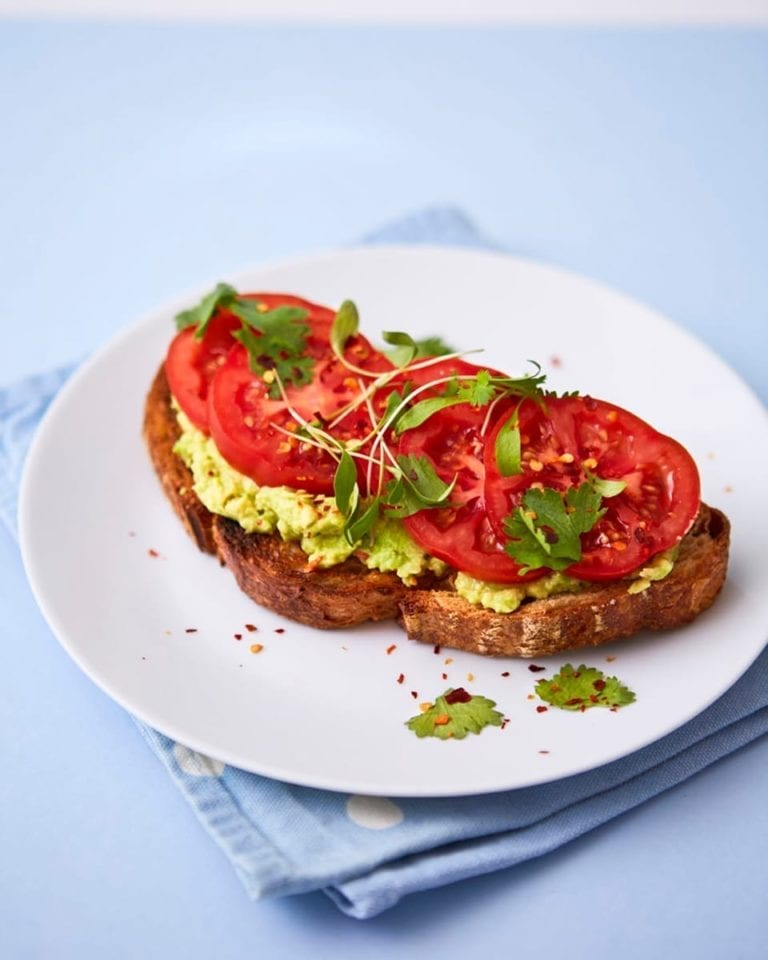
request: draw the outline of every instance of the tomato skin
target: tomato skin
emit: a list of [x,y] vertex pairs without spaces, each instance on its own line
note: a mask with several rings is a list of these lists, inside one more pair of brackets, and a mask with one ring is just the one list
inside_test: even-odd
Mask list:
[[[218,309],[214,315],[201,339],[195,338],[196,328],[190,327],[181,330],[171,342],[166,356],[165,369],[171,392],[182,410],[196,427],[205,433],[209,434],[209,423],[207,397],[210,382],[216,370],[225,360],[235,341],[231,334],[242,326],[240,320],[226,309]],[[246,293],[243,298],[260,301],[269,310],[282,306],[294,306],[307,310],[309,324],[314,334],[326,343],[335,314],[333,310],[292,295],[276,293]]]
[[202,340],[195,339],[195,328],[189,327],[179,332],[170,343],[165,363],[165,371],[171,392],[182,410],[194,425],[205,433],[209,432],[207,401],[208,386],[216,369],[225,359],[234,342],[231,332],[239,327],[239,321],[232,314],[220,312],[211,321]]
[[[414,403],[439,395],[445,390],[448,379],[455,377],[472,379],[481,371],[489,368],[474,365],[459,358],[444,359],[423,357],[416,360],[410,365],[394,373],[390,380],[374,393],[370,403],[379,422],[386,410],[389,397],[395,392],[402,396],[407,392]],[[382,477],[380,465],[381,445],[368,443],[360,451],[376,456],[378,461],[372,464],[362,459],[357,460],[358,480],[361,491],[368,495],[377,495],[390,477],[386,470]],[[363,436],[371,429],[370,415],[365,407],[360,407],[340,422],[339,429],[347,436]],[[391,447],[395,442],[391,431],[386,431],[385,438]],[[426,386],[435,381],[442,381],[433,386]],[[427,361],[432,361],[426,366],[422,366]]]
[[[269,397],[269,384],[250,369],[247,351],[239,344],[233,347],[211,381],[208,397],[208,411],[211,434],[222,456],[237,470],[264,486],[289,486],[317,494],[332,494],[337,462],[331,455],[294,435],[299,425],[291,410],[305,420],[330,421],[360,393],[359,376],[350,371],[332,352],[328,338],[330,326],[312,323],[306,352],[316,360],[312,383],[301,386],[286,386],[286,399]],[[364,337],[356,335],[345,344],[345,359],[373,374],[394,369],[385,356],[372,348]],[[332,432],[338,440],[361,439],[372,429],[366,407],[356,418],[345,418]]]
[[522,574],[519,567],[504,550],[502,543],[490,524],[483,496],[485,476],[483,453],[484,439],[480,432],[487,414],[487,407],[474,408],[464,402],[437,412],[420,426],[402,433],[397,454],[424,456],[431,461],[437,474],[447,483],[458,477],[450,499],[453,507],[426,509],[402,520],[412,537],[423,549],[459,570],[484,581],[513,584],[535,579],[543,575],[544,570]]
[[498,420],[485,448],[485,497],[490,521],[498,536],[508,541],[503,521],[519,506],[526,491],[536,482],[563,492],[582,483],[589,473],[608,480],[623,480],[626,485],[622,493],[602,500],[606,513],[588,533],[582,535],[582,558],[565,571],[575,578],[598,582],[618,579],[640,567],[654,555],[678,543],[690,527],[701,503],[698,470],[689,453],[676,441],[660,433],[634,414],[601,400],[581,396],[546,399],[544,409],[530,400],[523,403],[518,414],[522,453],[522,474],[503,478],[494,457],[495,440],[508,417]]

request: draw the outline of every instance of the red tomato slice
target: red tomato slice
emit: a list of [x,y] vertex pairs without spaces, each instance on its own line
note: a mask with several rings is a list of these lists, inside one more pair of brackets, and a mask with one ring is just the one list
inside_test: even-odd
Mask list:
[[195,328],[189,327],[179,332],[170,344],[165,363],[166,376],[172,393],[182,410],[197,428],[208,434],[207,392],[210,381],[216,369],[225,359],[234,342],[231,332],[240,326],[240,321],[229,313],[220,313],[212,319],[203,338],[199,340],[195,339]]
[[483,457],[484,439],[480,432],[487,414],[487,407],[474,408],[463,403],[436,412],[420,426],[402,433],[398,447],[398,454],[425,456],[431,461],[438,476],[447,483],[458,477],[451,498],[452,506],[422,510],[403,521],[414,540],[428,552],[456,568],[482,580],[500,583],[517,583],[542,576],[542,571],[521,576],[520,568],[508,555],[488,520],[483,497],[485,470]]
[[[445,390],[448,379],[455,377],[473,378],[482,368],[457,358],[446,360],[435,358],[419,358],[411,365],[398,372],[371,397],[370,405],[376,419],[379,423],[386,412],[389,397],[395,392],[403,396],[407,391],[414,403],[439,395]],[[386,464],[380,443],[373,440],[360,449],[361,453],[374,456],[374,463],[361,458],[357,460],[359,486],[363,492],[372,495],[377,495],[389,477],[386,471],[380,483],[382,461]],[[360,405],[338,424],[338,428],[346,437],[365,437],[371,430],[371,414],[367,405]],[[392,433],[388,431],[385,438],[392,447]]]
[[[172,394],[192,423],[205,433],[209,432],[207,401],[208,387],[213,374],[224,361],[234,342],[232,332],[240,327],[240,321],[229,311],[219,309],[212,319],[203,337],[199,340],[195,338],[195,328],[190,327],[179,332],[170,344],[165,365],[166,374]],[[313,332],[326,343],[335,313],[330,309],[291,295],[267,293],[250,293],[243,296],[263,303],[270,310],[280,306],[296,306],[308,310],[308,319]]]
[[524,494],[535,483],[562,491],[586,481],[587,472],[603,479],[625,481],[624,491],[603,501],[606,512],[593,529],[581,537],[582,559],[567,569],[569,575],[594,582],[618,579],[641,566],[655,554],[678,543],[690,527],[699,509],[700,493],[698,470],[689,453],[676,441],[664,435],[633,414],[614,405],[588,397],[548,398],[544,409],[532,401],[523,402],[519,415],[523,473],[509,477],[501,476],[494,454],[496,438],[508,417],[499,419],[485,447],[485,498],[490,521],[497,534],[505,540],[504,521],[521,502]]
[[[235,468],[263,486],[285,485],[319,494],[332,494],[336,460],[325,451],[294,435],[300,426],[295,414],[305,421],[319,420],[327,424],[346,406],[360,396],[361,375],[355,374],[334,355],[322,326],[313,327],[306,352],[316,360],[313,381],[305,386],[287,386],[286,399],[269,397],[269,384],[251,371],[246,349],[239,345],[234,347],[211,381],[208,399],[208,410],[211,434],[221,454]],[[373,349],[364,337],[356,335],[345,345],[345,358],[360,369],[374,373],[389,371],[393,367],[384,355]],[[365,414],[345,420],[331,431],[336,438],[345,440],[363,438],[371,429],[370,417]]]

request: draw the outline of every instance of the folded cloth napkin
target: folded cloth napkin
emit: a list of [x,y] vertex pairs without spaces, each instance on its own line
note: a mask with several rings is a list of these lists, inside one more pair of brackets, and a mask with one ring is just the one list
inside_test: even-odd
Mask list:
[[[199,754],[139,723],[140,730],[208,831],[224,852],[253,898],[293,894],[322,888],[345,913],[360,918],[375,916],[409,894],[512,865],[542,855],[682,781],[768,731],[768,652],[764,652],[748,672],[715,704],[669,736],[633,754],[595,770],[552,783],[487,796],[439,799],[407,799],[355,796],[289,785],[239,770]],[[25,381],[0,392],[0,517],[14,533],[16,497],[25,452],[37,422],[70,370],[64,369]],[[431,243],[491,247],[460,212],[441,209],[426,211],[365,238],[369,242]]]

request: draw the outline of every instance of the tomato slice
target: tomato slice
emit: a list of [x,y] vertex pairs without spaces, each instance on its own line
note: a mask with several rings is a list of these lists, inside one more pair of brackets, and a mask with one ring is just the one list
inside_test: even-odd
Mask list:
[[676,441],[664,435],[633,414],[610,403],[588,397],[552,397],[542,407],[528,399],[519,409],[519,427],[521,438],[522,474],[507,477],[501,476],[494,454],[496,437],[509,416],[499,419],[485,446],[485,497],[489,518],[495,532],[505,541],[504,520],[519,506],[526,491],[535,483],[563,492],[586,481],[588,474],[609,480],[622,480],[626,485],[622,493],[602,500],[606,512],[591,531],[581,536],[582,558],[566,570],[569,575],[590,581],[606,581],[620,578],[641,566],[655,554],[678,543],[690,527],[701,504],[698,470],[689,453]]
[[[203,337],[199,340],[195,338],[195,328],[191,327],[180,331],[171,343],[166,358],[165,369],[171,392],[192,423],[205,433],[209,432],[207,397],[209,385],[214,373],[225,360],[234,343],[232,332],[240,327],[240,320],[227,310],[218,310],[209,324]],[[276,293],[247,293],[244,297],[258,301],[270,310],[280,306],[294,306],[306,309],[313,333],[325,343],[328,339],[331,326],[335,314],[333,310],[292,295]]]
[[[250,370],[247,351],[239,344],[233,347],[211,381],[208,398],[208,411],[211,434],[221,454],[233,467],[263,486],[285,485],[319,494],[331,494],[337,463],[331,455],[296,434],[303,420],[328,424],[348,405],[360,396],[365,374],[355,374],[333,354],[328,337],[331,325],[313,324],[306,352],[316,360],[312,383],[301,386],[287,386],[285,399],[269,397],[269,384]],[[360,335],[355,335],[345,345],[345,360],[371,375],[392,370],[392,364]],[[371,421],[364,404],[359,416],[346,418],[332,429],[333,436],[340,440],[361,439],[371,430]]]
[[482,580],[500,583],[516,583],[541,577],[542,571],[521,575],[519,566],[510,558],[489,521],[484,502],[485,470],[483,454],[484,438],[481,433],[487,413],[487,407],[474,408],[468,404],[462,403],[444,409],[434,414],[421,425],[402,434],[398,446],[398,454],[425,456],[430,460],[438,476],[447,483],[457,478],[449,507],[422,510],[403,521],[412,537],[423,549],[454,567]]
[[[475,377],[482,368],[457,358],[443,359],[426,357],[417,359],[410,365],[397,372],[389,365],[394,375],[373,394],[369,404],[359,406],[339,422],[337,429],[345,436],[354,437],[366,436],[371,431],[371,409],[377,422],[381,423],[391,396],[396,393],[403,397],[407,395],[416,403],[443,393],[449,380],[455,377],[471,379]],[[387,430],[383,438],[378,436],[360,448],[360,452],[373,458],[373,463],[360,457],[357,461],[359,487],[365,494],[376,495],[389,478],[386,471],[382,474],[382,465],[387,462],[382,452],[381,439],[385,439],[389,446],[396,445],[391,432]]]

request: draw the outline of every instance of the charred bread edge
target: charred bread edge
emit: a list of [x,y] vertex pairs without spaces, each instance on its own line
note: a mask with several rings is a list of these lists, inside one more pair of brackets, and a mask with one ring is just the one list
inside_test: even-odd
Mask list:
[[215,555],[230,568],[240,588],[258,603],[299,622],[318,628],[348,627],[368,620],[398,619],[411,639],[490,655],[532,657],[580,647],[601,645],[646,630],[670,629],[691,621],[714,602],[726,576],[730,525],[724,514],[703,504],[693,528],[683,540],[673,572],[640,593],[628,594],[626,581],[591,586],[580,592],[527,601],[515,613],[499,614],[473,605],[430,576],[414,587],[406,587],[395,574],[370,571],[355,557],[327,570],[309,569],[302,548],[275,535],[248,534],[234,521],[210,514],[192,490],[193,475],[172,449],[181,432],[170,404],[170,391],[162,366],[154,378],[146,402],[143,432],[156,473],[173,508],[200,549]]

